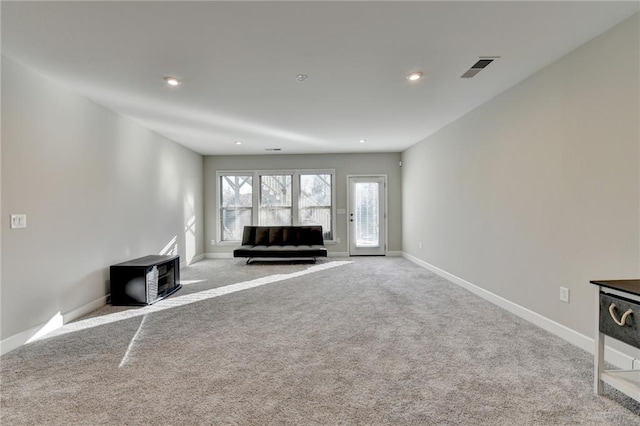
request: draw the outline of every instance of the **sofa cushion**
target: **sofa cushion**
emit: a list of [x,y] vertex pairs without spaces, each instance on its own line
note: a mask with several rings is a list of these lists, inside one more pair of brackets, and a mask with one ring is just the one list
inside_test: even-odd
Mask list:
[[235,249],[233,253],[235,258],[236,257],[249,257],[253,256],[252,251],[253,245],[243,245],[240,247]]
[[299,244],[300,240],[299,236],[300,232],[300,228],[296,227],[284,227],[283,232],[283,245],[294,245]]
[[255,239],[256,227],[252,226],[245,226],[243,230],[243,234],[242,243],[243,246],[248,245],[254,245]]
[[300,227],[300,230],[299,239],[297,243],[299,245],[307,245],[311,244],[311,231],[309,227]]
[[256,228],[255,239],[253,243],[255,245],[268,245],[269,243],[269,233],[270,227],[266,227],[260,226]]
[[310,234],[308,244],[313,245],[323,245],[324,241],[321,227],[310,227],[309,232]]
[[242,246],[234,250],[234,257],[276,258],[307,257],[327,257],[327,250],[324,246],[316,245],[295,245],[273,246],[257,245],[259,246]]
[[303,257],[327,257],[327,251],[323,241],[322,226],[244,226],[242,246],[234,250],[234,257],[260,258],[261,257],[280,258]]
[[269,230],[269,240],[268,244],[271,245],[282,245],[283,243],[283,227],[271,227]]

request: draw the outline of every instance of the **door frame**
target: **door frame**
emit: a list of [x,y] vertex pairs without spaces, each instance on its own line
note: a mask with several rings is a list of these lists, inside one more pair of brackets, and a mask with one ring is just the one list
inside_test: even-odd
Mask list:
[[384,187],[384,203],[383,207],[384,233],[384,245],[383,256],[387,256],[388,251],[388,175],[387,174],[346,174],[347,216],[347,252],[348,256],[353,256],[351,253],[351,223],[350,219],[351,205],[351,178],[382,178]]

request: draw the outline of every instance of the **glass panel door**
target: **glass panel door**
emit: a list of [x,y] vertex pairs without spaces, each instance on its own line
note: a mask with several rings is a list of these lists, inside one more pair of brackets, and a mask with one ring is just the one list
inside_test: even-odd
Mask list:
[[369,177],[349,177],[349,244],[350,255],[384,255],[386,251],[386,219],[385,184],[386,178],[382,176],[373,176]]
[[380,243],[379,226],[379,184],[374,182],[355,182],[354,185],[356,214],[354,216],[354,220],[353,224],[355,232],[355,241],[356,247],[379,247]]

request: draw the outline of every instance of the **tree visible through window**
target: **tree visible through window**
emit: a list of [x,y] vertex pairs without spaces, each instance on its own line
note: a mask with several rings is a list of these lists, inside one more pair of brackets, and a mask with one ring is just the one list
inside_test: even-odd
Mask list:
[[288,226],[292,225],[292,175],[264,175],[259,177],[261,182],[260,195],[259,224],[266,226]]
[[325,239],[331,239],[332,235],[332,174],[300,174],[299,218],[299,225],[322,225]]
[[231,172],[219,172],[220,218],[220,241],[241,241],[244,226],[256,225],[269,226],[283,226],[294,225],[299,226],[322,225],[324,239],[330,240],[334,238],[333,226],[334,218],[334,172],[330,170],[307,171]]
[[252,175],[236,175],[232,176],[220,176],[221,196],[221,241],[237,241],[241,240],[244,227],[252,224]]

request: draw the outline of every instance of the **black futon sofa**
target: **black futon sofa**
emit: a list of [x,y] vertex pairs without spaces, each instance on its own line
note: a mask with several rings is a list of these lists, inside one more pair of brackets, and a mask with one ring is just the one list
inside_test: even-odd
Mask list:
[[315,262],[318,257],[327,257],[327,250],[324,244],[322,226],[244,226],[242,246],[234,250],[234,257],[247,257],[247,263],[256,258],[310,258]]

